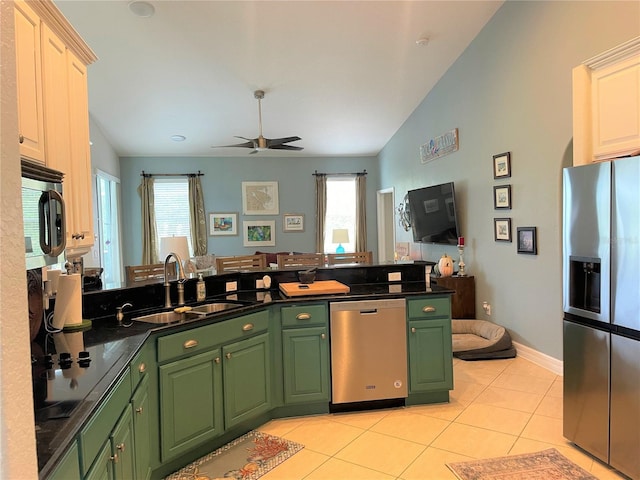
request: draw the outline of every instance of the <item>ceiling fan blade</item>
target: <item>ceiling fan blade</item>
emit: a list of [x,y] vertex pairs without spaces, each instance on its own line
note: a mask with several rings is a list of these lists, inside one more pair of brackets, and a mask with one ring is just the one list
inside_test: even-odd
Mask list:
[[273,146],[282,145],[282,144],[296,141],[301,140],[301,138],[297,136],[291,136],[293,137],[288,137],[273,139],[267,139],[267,142],[268,148],[272,148]]
[[303,147],[287,145],[274,145],[269,147],[269,149],[288,150],[292,150],[299,151],[304,149]]
[[212,148],[220,148],[235,147],[254,148],[255,146],[253,141],[247,141],[249,142],[238,144],[227,145],[215,146],[210,147]]

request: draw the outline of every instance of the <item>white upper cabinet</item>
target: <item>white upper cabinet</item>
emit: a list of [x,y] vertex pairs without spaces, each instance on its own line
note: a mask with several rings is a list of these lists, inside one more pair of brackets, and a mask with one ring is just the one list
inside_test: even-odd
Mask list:
[[640,36],[626,43],[588,60],[573,70],[573,105],[574,165],[586,164],[640,153]]
[[20,155],[45,164],[43,109],[41,74],[41,26],[40,19],[28,5],[21,1],[15,1],[16,68],[19,130]]

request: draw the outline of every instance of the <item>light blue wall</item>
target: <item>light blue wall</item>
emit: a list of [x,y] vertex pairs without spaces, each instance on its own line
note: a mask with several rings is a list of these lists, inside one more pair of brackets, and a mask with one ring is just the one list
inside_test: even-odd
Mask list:
[[[477,317],[492,320],[508,328],[515,340],[557,359],[562,359],[561,234],[561,170],[572,163],[572,68],[586,59],[640,34],[640,2],[523,2],[507,1],[379,154],[381,187],[395,187],[397,200],[409,189],[449,181],[455,182],[462,231],[466,239],[465,260],[468,273],[475,276]],[[493,217],[511,217],[514,239],[518,226],[536,226],[538,230],[538,256],[516,254],[516,243],[494,242]],[[419,163],[419,147],[429,139],[453,128],[459,128],[460,151],[426,164]],[[499,181],[493,180],[492,155],[511,151],[512,178]],[[512,184],[512,211],[493,210],[493,185]],[[436,260],[445,252],[457,259],[456,248],[426,245],[419,252],[422,258]],[[492,303],[492,316],[487,318],[481,307],[482,300]],[[397,241],[411,241],[410,234],[397,227]]]
[[[140,198],[137,192],[141,171],[152,173],[190,173],[200,171],[204,174],[202,180],[206,212],[239,212],[239,222],[245,220],[276,220],[276,247],[262,247],[258,250],[270,252],[285,251],[315,252],[315,171],[326,173],[343,173],[367,171],[367,215],[368,249],[376,252],[376,187],[379,183],[377,158],[373,157],[315,158],[292,158],[262,157],[258,154],[247,157],[222,158],[206,157],[177,158],[171,157],[122,157],[120,163],[122,186],[123,216],[123,236],[126,240],[123,255],[124,265],[134,265],[142,263]],[[280,215],[274,216],[242,216],[241,181],[278,181]],[[256,247],[243,247],[242,236],[208,236],[208,252],[221,256],[251,254],[257,251]],[[304,213],[305,232],[282,232],[282,217],[284,213]]]

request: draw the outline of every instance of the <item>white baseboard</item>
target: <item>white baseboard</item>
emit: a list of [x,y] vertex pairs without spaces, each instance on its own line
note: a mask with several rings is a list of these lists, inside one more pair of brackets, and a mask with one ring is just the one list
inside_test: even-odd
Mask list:
[[548,370],[557,375],[563,376],[563,362],[524,345],[518,343],[514,341],[513,344],[517,351],[517,355]]

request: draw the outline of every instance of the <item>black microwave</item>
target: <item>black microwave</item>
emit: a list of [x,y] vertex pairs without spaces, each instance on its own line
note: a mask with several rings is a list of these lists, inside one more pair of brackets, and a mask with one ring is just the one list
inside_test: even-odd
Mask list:
[[65,212],[65,206],[62,194],[62,173],[22,159],[22,203],[24,230],[26,269],[38,268],[63,262],[66,243]]

